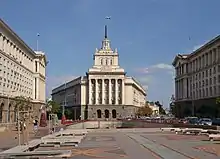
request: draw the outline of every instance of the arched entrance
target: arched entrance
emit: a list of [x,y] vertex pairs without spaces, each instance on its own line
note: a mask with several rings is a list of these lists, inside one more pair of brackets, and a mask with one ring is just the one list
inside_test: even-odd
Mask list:
[[17,112],[17,106],[15,106],[14,109],[14,122],[17,122],[17,114],[18,110]]
[[0,121],[2,124],[3,120],[2,122],[3,118],[3,115],[4,103],[1,103],[0,108]]
[[109,110],[106,109],[105,112],[105,118],[109,118]]
[[101,118],[101,110],[99,108],[97,111],[97,118]]
[[11,117],[11,104],[9,104],[8,111],[8,117],[7,115],[8,119],[7,119],[9,123],[11,118],[10,115]]
[[112,118],[116,118],[116,110],[114,108],[112,111]]

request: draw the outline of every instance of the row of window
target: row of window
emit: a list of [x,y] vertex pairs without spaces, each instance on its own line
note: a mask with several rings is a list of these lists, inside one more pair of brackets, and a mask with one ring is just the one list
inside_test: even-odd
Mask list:
[[3,90],[7,92],[6,90],[10,91],[14,91],[19,92],[19,94],[27,96],[31,96],[32,95],[33,79],[32,81],[33,76],[32,75],[29,71],[15,63],[15,62],[8,58],[3,54],[1,54],[0,57],[0,90],[3,91]]
[[100,61],[100,65],[111,65],[109,66],[113,65],[113,60],[110,58],[101,58]]
[[220,62],[220,46],[219,46],[215,48],[213,48],[207,52],[204,53],[199,56],[191,62],[184,64],[183,64],[176,68],[176,72],[177,76],[187,73],[189,73],[197,71],[206,67],[210,65],[212,65],[218,62],[219,60]]
[[206,70],[202,72],[196,73],[196,74],[192,76],[192,80],[194,81],[195,80],[201,80],[203,78],[207,78],[207,77],[215,75],[217,72],[218,71],[219,74],[220,72],[220,65],[217,66],[218,69],[216,70],[216,67],[211,68]]
[[96,82],[100,84],[101,84],[103,80],[105,84],[109,84],[110,80],[112,85],[113,84],[115,83],[115,82],[119,84],[123,83],[122,82],[122,79],[91,79],[91,83],[94,84],[96,84]]
[[220,84],[218,87],[218,92],[217,90],[217,86],[209,87],[201,89],[191,92],[191,96],[194,98],[203,98],[213,96],[217,96],[220,91]]
[[[0,82],[0,88],[1,90],[7,92],[5,93],[9,92],[14,91],[18,93],[18,91],[21,96],[21,94],[27,96],[25,95],[30,95],[31,97],[32,93],[32,89],[28,88],[23,86],[24,87],[18,87],[11,85],[7,83],[5,83],[1,81]],[[7,91],[8,90],[10,91]]]
[[21,63],[25,65],[26,64],[30,66],[30,65],[33,60],[29,55],[28,55],[21,49],[8,38],[1,33],[0,34],[0,50],[1,50],[7,53],[8,54],[20,63]]

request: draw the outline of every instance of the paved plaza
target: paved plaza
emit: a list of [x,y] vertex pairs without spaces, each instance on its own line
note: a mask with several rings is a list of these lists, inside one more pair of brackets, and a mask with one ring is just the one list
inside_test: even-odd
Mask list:
[[72,159],[95,159],[99,158],[120,159],[208,159],[220,159],[220,142],[212,142],[208,141],[206,136],[181,135],[177,135],[173,133],[169,132],[160,132],[160,130],[155,128],[147,128],[145,129],[132,129],[110,130],[98,130],[95,132],[90,132],[87,136],[78,147],[63,147],[55,148],[47,147],[49,148],[42,147],[37,150],[57,150],[55,149],[63,150],[65,149],[72,150]]
[[[8,130],[7,130],[4,132],[0,132],[0,152],[7,150],[18,145],[18,131],[14,130],[16,129],[15,128]],[[29,140],[38,139],[39,139],[44,136],[48,134],[49,132],[49,131],[48,127],[39,127],[38,132],[35,134],[34,134],[32,125],[30,126],[29,127]],[[65,127],[63,126],[58,126],[54,128],[56,129],[54,130],[59,131],[60,127]],[[23,137],[21,133],[21,141],[23,141]]]

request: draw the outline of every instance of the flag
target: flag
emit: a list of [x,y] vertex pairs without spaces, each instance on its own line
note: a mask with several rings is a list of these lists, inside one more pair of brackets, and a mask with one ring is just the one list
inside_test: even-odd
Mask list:
[[105,19],[110,20],[112,18],[110,16],[106,16]]
[[38,38],[40,35],[38,32],[37,34]]

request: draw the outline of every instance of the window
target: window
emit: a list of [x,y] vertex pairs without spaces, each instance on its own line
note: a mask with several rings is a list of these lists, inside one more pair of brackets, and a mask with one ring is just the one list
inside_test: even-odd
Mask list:
[[216,84],[216,77],[213,78],[213,83]]
[[39,71],[38,70],[37,61],[35,61],[35,72]]
[[212,87],[209,88],[210,92],[210,96],[212,96]]
[[214,86],[214,95],[218,94],[217,93],[216,86]]

